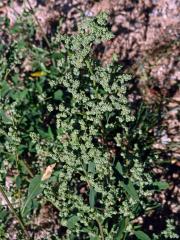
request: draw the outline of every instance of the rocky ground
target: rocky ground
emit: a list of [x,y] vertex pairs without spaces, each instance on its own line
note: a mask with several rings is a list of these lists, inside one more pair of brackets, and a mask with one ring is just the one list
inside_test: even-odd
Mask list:
[[[50,35],[56,28],[61,18],[61,32],[75,32],[77,23],[82,17],[82,15],[91,16],[97,15],[101,11],[108,11],[110,15],[110,27],[115,36],[113,40],[104,44],[97,52],[98,57],[105,63],[109,61],[115,52],[119,60],[123,65],[127,66],[127,70],[135,75],[139,91],[146,102],[151,105],[161,102],[164,115],[163,120],[164,130],[153,147],[165,151],[169,162],[168,168],[162,168],[154,170],[161,178],[163,176],[171,181],[171,188],[158,197],[162,203],[164,210],[163,214],[167,214],[171,215],[178,212],[178,201],[180,201],[180,192],[178,186],[180,151],[179,142],[180,144],[180,94],[179,86],[180,74],[180,64],[179,60],[180,46],[180,19],[179,15],[180,9],[180,0],[101,0],[97,1],[93,0],[31,0],[27,1],[15,0],[10,4],[8,0],[1,0],[0,5],[0,15],[6,14],[9,18],[12,26],[17,16],[30,7],[28,3],[29,2],[41,24],[45,32]],[[44,211],[40,212],[39,219],[43,219],[45,213],[52,214],[47,206]],[[37,32],[37,39],[42,38],[42,33],[39,29]],[[34,239],[40,239],[41,231],[37,231],[37,235]],[[42,224],[40,220],[36,219],[37,225],[41,226]],[[49,232],[48,227],[45,231]]]

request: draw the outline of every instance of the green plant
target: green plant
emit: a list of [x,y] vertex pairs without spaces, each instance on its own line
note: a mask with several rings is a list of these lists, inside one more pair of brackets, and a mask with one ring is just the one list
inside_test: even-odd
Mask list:
[[1,240],[5,239],[6,234],[5,231],[5,226],[6,225],[2,224],[0,226],[0,238]]
[[[6,47],[2,40],[0,49],[1,53],[0,64],[0,89],[1,99],[0,106],[1,126],[0,130],[1,170],[1,182],[4,186],[7,172],[14,172],[14,177],[10,193],[11,198],[17,205],[18,213],[22,219],[30,219],[31,215],[40,206],[42,199],[50,202],[58,209],[61,223],[66,229],[63,239],[88,239],[92,240],[101,239],[114,240],[127,239],[133,235],[140,239],[149,239],[148,235],[140,230],[140,225],[134,223],[135,219],[143,214],[154,206],[151,199],[154,190],[158,188],[160,183],[154,184],[153,179],[149,172],[149,166],[152,162],[151,156],[148,152],[150,144],[143,150],[137,139],[146,140],[143,133],[147,128],[138,128],[129,106],[126,94],[127,86],[130,76],[122,73],[122,68],[115,62],[103,67],[94,57],[92,49],[94,45],[113,37],[106,27],[107,21],[107,15],[103,13],[96,18],[89,18],[80,26],[78,33],[71,36],[65,36],[58,33],[50,41],[46,39],[44,44],[50,44],[50,49],[33,43],[36,24],[31,16],[27,15],[21,18],[11,30],[7,29],[7,33],[12,35],[13,41],[9,40],[9,44]],[[55,163],[57,164],[45,181],[42,177],[42,169]],[[30,70],[25,70],[26,64]]]
[[153,234],[153,236],[155,240],[158,239],[179,239],[179,235],[176,232],[176,230],[175,223],[173,219],[167,219],[166,222],[166,229],[161,232],[159,236],[158,236],[155,234]]

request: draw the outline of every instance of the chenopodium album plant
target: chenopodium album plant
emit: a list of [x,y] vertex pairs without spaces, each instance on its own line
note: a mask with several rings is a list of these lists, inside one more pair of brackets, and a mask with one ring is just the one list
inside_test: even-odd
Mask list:
[[[143,155],[136,142],[131,141],[132,134],[130,127],[134,120],[133,116],[129,107],[126,95],[127,83],[131,76],[122,73],[121,67],[114,61],[107,66],[103,66],[94,59],[92,50],[95,45],[113,37],[106,27],[107,21],[107,15],[103,13],[97,17],[87,19],[79,28],[77,34],[66,36],[59,33],[52,39],[50,51],[35,45],[31,39],[34,33],[23,28],[23,25],[17,22],[11,34],[15,36],[15,40],[7,46],[1,42],[1,50],[2,55],[0,60],[1,100],[0,104],[1,126],[0,134],[1,142],[1,182],[4,182],[7,171],[14,170],[16,184],[15,189],[27,188],[27,181],[24,183],[19,172],[27,179],[27,175],[37,174],[30,184],[26,198],[23,191],[19,197],[24,203],[21,209],[21,214],[24,218],[29,215],[33,206],[38,206],[37,195],[43,190],[42,195],[58,209],[61,223],[66,229],[64,239],[102,239],[113,240],[127,239],[133,235],[140,239],[150,239],[147,234],[143,232],[134,220],[151,207],[151,200],[153,181],[147,170],[148,165],[151,161],[150,156]],[[54,163],[51,177],[40,178],[41,170]],[[11,199],[17,202],[16,192],[12,190]],[[23,71],[24,65],[30,65],[30,70]]]

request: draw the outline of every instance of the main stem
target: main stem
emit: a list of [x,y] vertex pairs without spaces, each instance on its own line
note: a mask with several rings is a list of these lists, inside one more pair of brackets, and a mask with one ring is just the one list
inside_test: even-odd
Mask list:
[[101,240],[105,240],[103,230],[103,228],[99,220],[100,219],[95,218],[97,219],[95,219],[98,224],[99,230],[100,230]]

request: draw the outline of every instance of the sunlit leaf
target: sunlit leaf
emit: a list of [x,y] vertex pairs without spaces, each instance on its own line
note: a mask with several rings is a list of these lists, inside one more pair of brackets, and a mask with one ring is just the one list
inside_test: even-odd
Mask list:
[[134,187],[133,183],[129,180],[127,184],[123,182],[121,182],[121,185],[128,194],[135,200],[139,200],[139,199],[136,189]]
[[28,191],[28,195],[26,200],[21,210],[22,215],[26,215],[31,211],[31,207],[33,203],[32,200],[36,197],[41,193],[42,193],[42,189],[43,190],[41,186],[41,177],[42,176],[38,175],[34,177],[31,181],[29,185]]
[[138,238],[136,239],[143,240],[151,240],[151,239],[147,234],[142,231],[138,230],[140,231],[135,231],[135,236]]
[[119,228],[117,234],[115,238],[115,240],[121,240],[123,236],[123,234],[126,228],[126,223],[127,225],[126,220],[125,218],[122,218],[119,223]]
[[168,188],[169,186],[169,184],[167,182],[163,181],[156,181],[155,183],[154,181],[154,186],[158,188],[160,190],[164,190]]
[[68,219],[67,223],[67,227],[70,229],[74,228],[79,219],[79,217],[75,215],[74,215]]
[[56,90],[58,91],[54,92],[54,99],[57,100],[62,100],[63,95],[63,91],[61,90]]
[[89,198],[90,207],[93,208],[95,204],[96,192],[94,189],[95,188],[90,187]]
[[117,162],[116,166],[116,170],[122,175],[123,175],[123,171],[122,166],[120,163],[121,162]]

